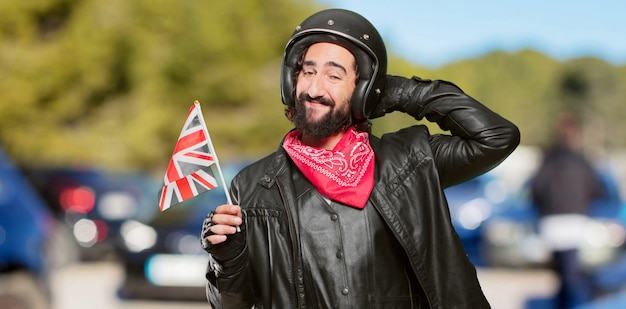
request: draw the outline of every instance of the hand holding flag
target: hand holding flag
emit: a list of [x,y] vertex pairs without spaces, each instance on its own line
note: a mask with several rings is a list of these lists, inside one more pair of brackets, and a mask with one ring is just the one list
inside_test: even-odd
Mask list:
[[164,178],[164,186],[159,195],[159,207],[162,212],[174,205],[217,187],[218,183],[214,176],[212,168],[216,167],[227,198],[228,204],[232,204],[222,172],[201,112],[200,103],[196,100],[191,107],[168,166]]

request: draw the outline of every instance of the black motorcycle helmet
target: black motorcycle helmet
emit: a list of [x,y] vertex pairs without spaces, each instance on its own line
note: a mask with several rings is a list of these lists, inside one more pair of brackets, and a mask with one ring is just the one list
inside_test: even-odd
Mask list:
[[314,14],[301,23],[292,35],[285,48],[281,76],[281,96],[283,104],[290,106],[295,106],[295,78],[299,57],[304,50],[314,43],[327,42],[338,44],[351,52],[355,57],[358,68],[358,79],[355,90],[351,99],[351,107],[353,120],[359,122],[367,119],[369,115],[378,102],[384,87],[387,68],[387,57],[385,45],[380,35],[373,25],[362,16],[354,12],[342,9],[327,9]]

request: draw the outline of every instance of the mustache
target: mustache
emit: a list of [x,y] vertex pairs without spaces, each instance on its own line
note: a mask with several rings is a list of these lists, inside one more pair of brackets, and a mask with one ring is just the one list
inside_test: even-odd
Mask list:
[[335,105],[334,101],[330,99],[321,96],[317,97],[312,97],[308,94],[303,92],[298,95],[298,99],[301,103],[306,101],[311,102],[316,102],[327,106],[334,107]]

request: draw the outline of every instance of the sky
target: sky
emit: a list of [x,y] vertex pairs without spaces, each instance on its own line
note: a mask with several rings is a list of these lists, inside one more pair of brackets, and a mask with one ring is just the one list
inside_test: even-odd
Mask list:
[[552,0],[499,1],[495,0],[476,0],[472,1],[454,0],[444,1],[400,0],[317,0],[324,6],[348,9],[357,12],[370,20],[382,35],[389,50],[416,64],[433,68],[463,59],[478,57],[495,50],[513,52],[525,49],[534,49],[560,61],[586,56],[598,57],[614,65],[626,65],[626,1],[616,0],[574,1]]

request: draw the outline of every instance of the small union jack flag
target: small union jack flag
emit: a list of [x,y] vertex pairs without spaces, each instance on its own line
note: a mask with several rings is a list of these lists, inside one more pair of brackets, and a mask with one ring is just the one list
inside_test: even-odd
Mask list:
[[195,101],[191,107],[181,133],[178,140],[164,177],[164,185],[159,195],[159,205],[160,211],[164,211],[171,206],[189,199],[209,190],[216,188],[219,185],[212,171],[212,165],[217,165],[220,174],[218,159],[213,148],[207,128],[202,115],[199,102]]

